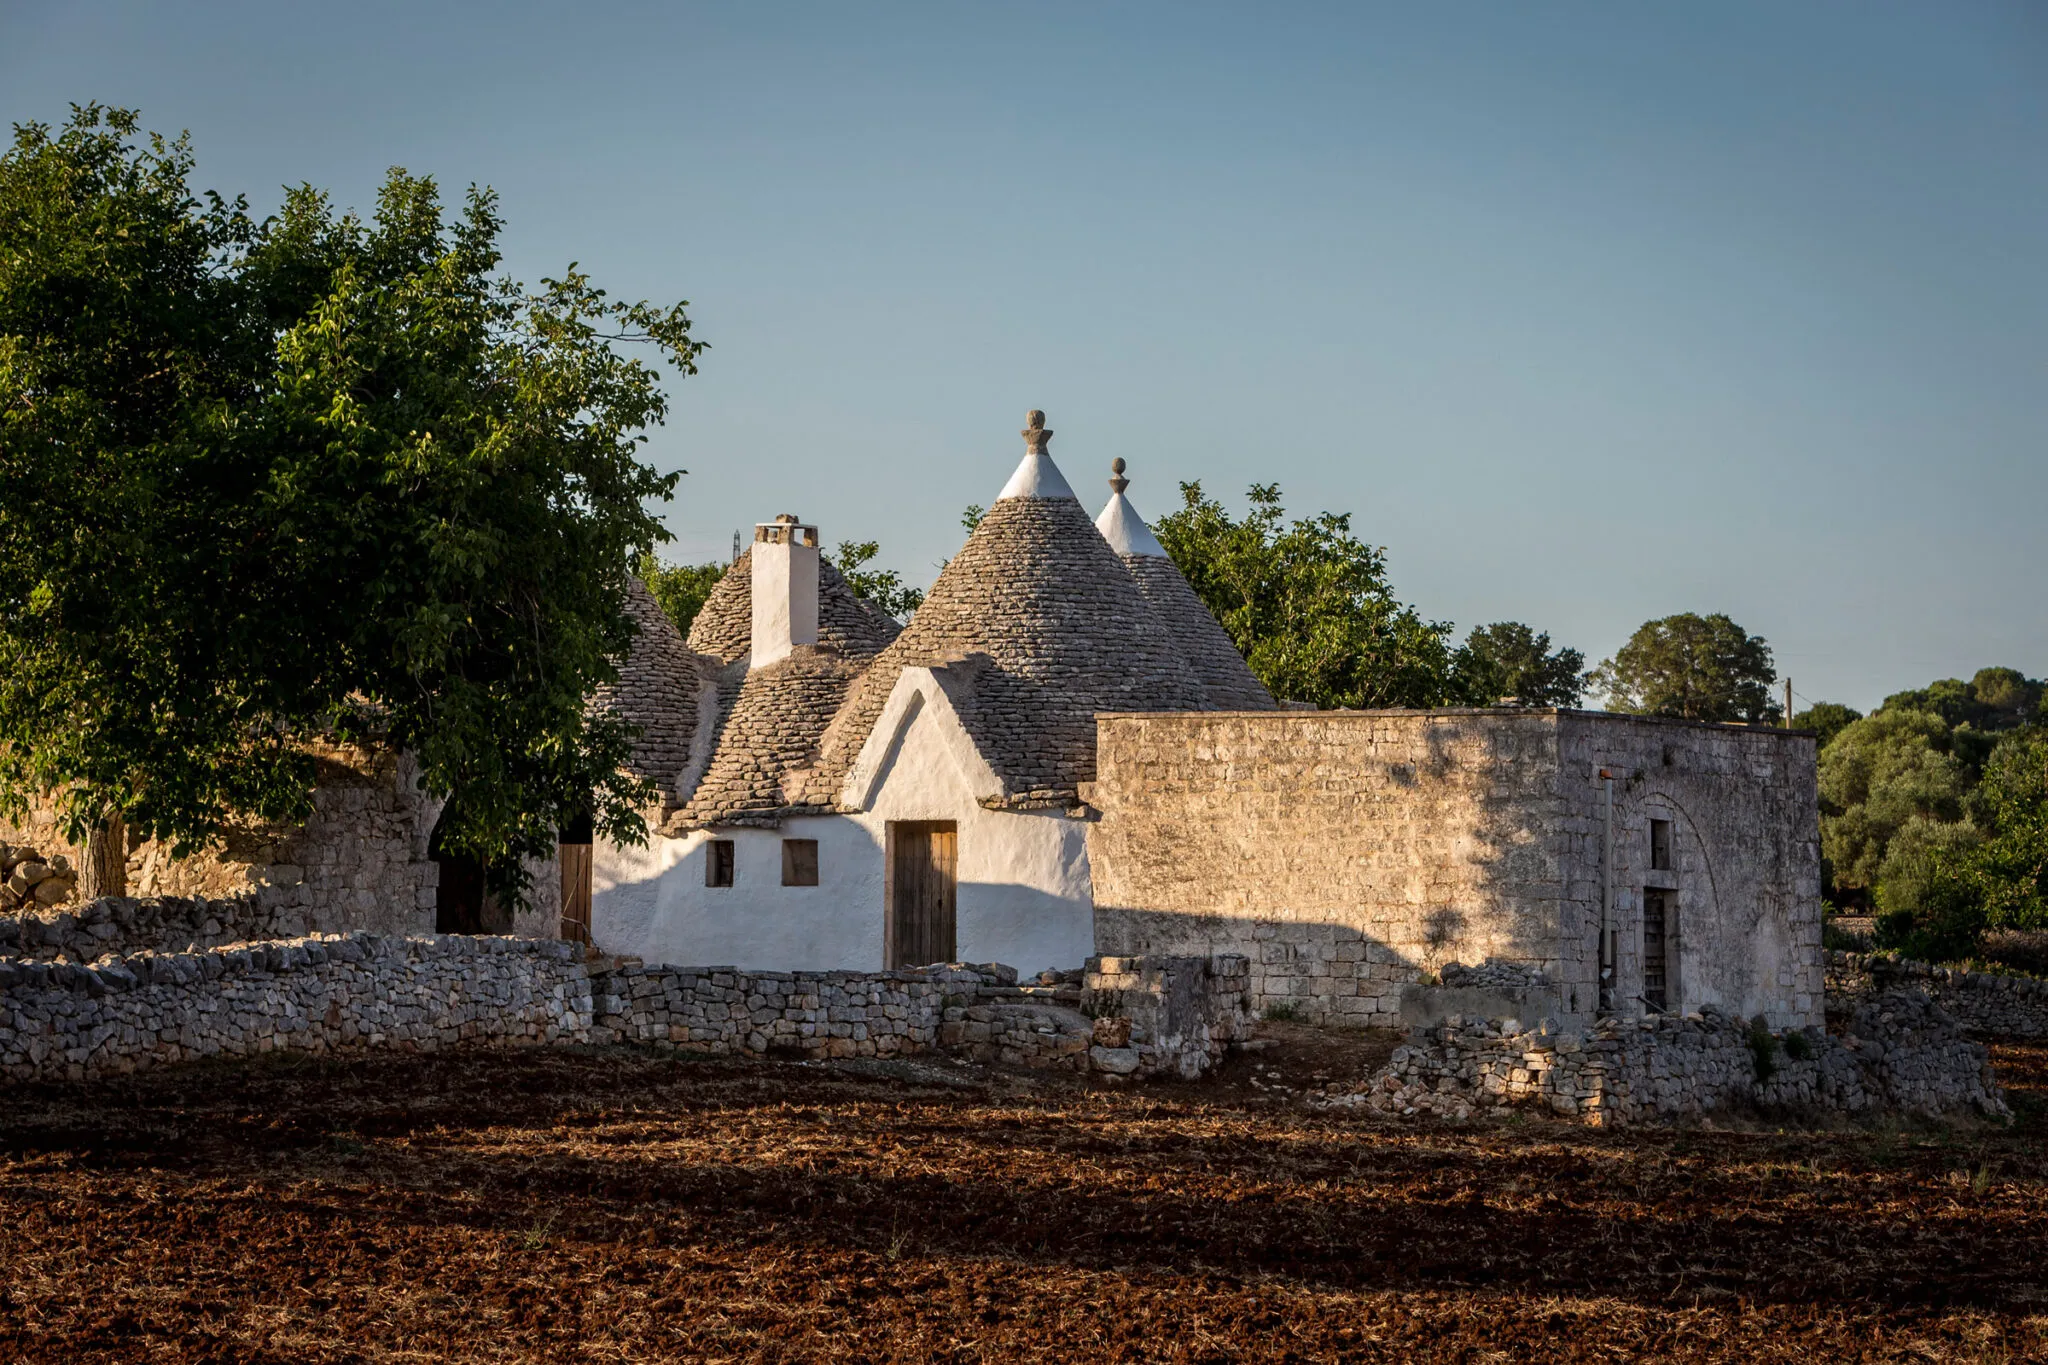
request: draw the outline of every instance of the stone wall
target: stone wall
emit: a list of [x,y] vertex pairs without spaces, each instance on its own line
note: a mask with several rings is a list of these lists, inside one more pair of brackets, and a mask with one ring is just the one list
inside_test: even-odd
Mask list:
[[1554,1020],[1526,1029],[1520,1021],[1454,1018],[1417,1033],[1373,1079],[1352,1091],[1319,1096],[1318,1103],[1391,1115],[1429,1114],[1462,1119],[1484,1110],[1528,1106],[1599,1125],[1695,1118],[1720,1110],[1753,1106],[1858,1114],[1884,1112],[1933,1117],[1973,1114],[1993,1118],[2011,1117],[1982,1046],[1964,1039],[1954,1019],[1919,991],[1888,991],[1864,1001],[1839,1038],[1817,1028],[1772,1032],[1714,1011],[1689,1018],[1604,1019],[1590,1032],[1558,1028]]
[[[266,911],[311,930],[336,931],[364,929],[387,933],[431,933],[439,873],[427,850],[440,805],[416,788],[417,769],[408,757],[384,751],[325,746],[315,750],[317,784],[312,797],[313,814],[302,828],[242,828],[218,843],[178,859],[166,843],[132,839],[128,854],[128,892],[137,897],[256,897]],[[66,854],[73,866],[82,866],[83,849],[61,838],[55,808],[41,804],[16,823],[0,822],[0,841],[29,844],[45,855]],[[536,885],[558,904],[559,890],[548,891],[544,879]]]
[[418,1050],[472,1042],[539,1043],[579,1040],[589,1035],[591,990],[586,970],[570,943],[458,936],[406,939],[365,933],[343,937],[316,937],[193,952],[110,955],[91,965],[0,960],[0,1075],[12,1082],[83,1079],[216,1056],[248,1056],[277,1051],[311,1054],[370,1047]]
[[314,1054],[363,1047],[427,1048],[460,1041],[626,1042],[712,1055],[753,1057],[884,1058],[939,1048],[972,1061],[1127,1077],[1200,1075],[1248,1030],[1243,960],[1108,961],[1073,971],[1021,986],[1014,971],[998,964],[956,964],[913,971],[781,973],[584,961],[576,944],[523,938],[455,935],[409,938],[362,932],[183,947],[189,933],[214,940],[255,928],[260,903],[245,897],[234,901],[98,902],[101,921],[0,921],[0,1075],[11,1081],[82,1079],[206,1057],[286,1050]]
[[[1599,956],[1602,899],[1620,951],[1611,1004],[1620,1014],[1642,1013],[1642,887],[1666,886],[1676,899],[1677,1010],[1717,1006],[1798,1026],[1820,1019],[1818,838],[1812,738],[1801,733],[1533,709],[1105,715],[1098,719],[1098,778],[1085,795],[1102,814],[1089,836],[1099,950],[1110,954],[1248,957],[1253,1004],[1345,1026],[1397,1026],[1403,986],[1428,980],[1452,960],[1521,963],[1557,983],[1566,1017],[1589,1021],[1600,1005]],[[1673,821],[1676,865],[1668,874],[1647,869],[1650,819]],[[1611,817],[1601,766],[1614,772]]]
[[593,1040],[652,1044],[714,1055],[773,1056],[824,1058],[887,1057],[919,1051],[935,1043],[946,987],[979,980],[971,971],[829,972],[750,972],[724,967],[697,968],[629,965],[598,973],[593,979]]
[[1894,987],[1920,988],[1935,1000],[1969,1036],[1983,1039],[2048,1037],[2048,979],[1976,972],[1876,954],[1832,952],[1827,955],[1829,995],[1856,1000]]
[[1241,955],[1204,957],[1102,957],[1091,959],[1084,970],[1082,1009],[1096,1021],[1088,1060],[1094,1069],[1112,1075],[1168,1075],[1194,1080],[1221,1061],[1229,1048],[1251,1037],[1253,1026],[1250,961]]
[[230,897],[102,898],[66,909],[0,916],[0,955],[34,960],[88,963],[108,954],[178,951],[302,937],[313,929],[305,912],[246,893]]

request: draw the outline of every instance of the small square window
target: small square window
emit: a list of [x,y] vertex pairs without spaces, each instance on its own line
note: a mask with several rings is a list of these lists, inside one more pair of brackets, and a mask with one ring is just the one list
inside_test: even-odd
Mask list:
[[783,839],[782,844],[782,884],[788,886],[815,886],[819,884],[818,841],[811,839]]
[[732,840],[712,840],[706,846],[706,886],[728,888],[734,886],[735,860],[735,846]]
[[1650,869],[1657,871],[1672,871],[1671,834],[1671,822],[1667,820],[1651,819],[1650,824]]

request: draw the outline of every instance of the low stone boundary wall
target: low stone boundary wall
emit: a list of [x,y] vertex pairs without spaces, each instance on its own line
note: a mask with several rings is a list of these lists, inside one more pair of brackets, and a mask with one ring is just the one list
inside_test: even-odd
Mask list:
[[751,972],[725,967],[697,968],[630,965],[596,973],[592,986],[592,1040],[649,1043],[716,1055],[772,1056],[780,1054],[820,1058],[887,1057],[921,1050],[936,1043],[945,992],[950,988],[973,991],[981,980],[971,969],[879,972]]
[[284,1051],[315,1054],[367,1046],[422,1050],[463,1042],[554,1042],[587,1037],[591,984],[574,945],[551,941],[453,936],[412,939],[366,934],[319,936],[209,951],[108,956],[90,965],[0,959],[0,1075],[10,1081],[79,1080],[183,1061]]
[[[191,951],[104,953],[88,964],[74,959],[112,937],[78,934],[74,923],[53,940],[15,941],[37,955],[0,957],[0,1080],[80,1080],[209,1057],[390,1047],[416,1051],[461,1042],[633,1042],[713,1055],[826,1058],[889,1057],[937,1048],[977,1061],[1117,1076],[1199,1075],[1250,1029],[1243,958],[1100,959],[1053,982],[1019,987],[1014,971],[992,963],[889,972],[749,972],[731,968],[589,963],[576,945],[549,940],[476,936],[317,935]],[[191,902],[176,916],[117,925],[124,933],[177,937],[209,903]]]
[[174,953],[229,944],[297,939],[315,929],[300,910],[268,904],[251,895],[228,897],[107,897],[64,909],[0,915],[0,956],[87,964],[110,953],[120,955],[142,952]]
[[1921,989],[1945,1009],[1968,1035],[1981,1038],[2048,1036],[2048,980],[1963,970],[1879,954],[1829,952],[1826,964],[1829,997],[1861,998],[1899,985]]
[[1883,1111],[1931,1117],[1970,1113],[2002,1119],[2010,1115],[1982,1046],[1963,1039],[1954,1019],[1922,992],[1886,991],[1860,1004],[1841,1038],[1813,1029],[1773,1033],[1714,1011],[1684,1018],[1604,1019],[1590,1032],[1560,1031],[1550,1022],[1524,1032],[1511,1021],[1454,1019],[1417,1033],[1369,1083],[1351,1093],[1325,1094],[1319,1103],[1398,1115],[1422,1112],[1461,1118],[1492,1107],[1535,1106],[1597,1125],[1691,1118],[1724,1108],[1757,1105],[1858,1113]]

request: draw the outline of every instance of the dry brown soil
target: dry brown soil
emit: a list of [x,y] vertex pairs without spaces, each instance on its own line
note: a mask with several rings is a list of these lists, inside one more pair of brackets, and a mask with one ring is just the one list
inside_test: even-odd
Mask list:
[[1115,1090],[938,1065],[722,1064],[618,1050],[505,1052],[208,1067],[9,1097],[0,1109],[0,1361],[884,1361],[1735,1360],[2048,1360],[2048,1047],[1999,1049],[2023,1116],[2016,1129],[1780,1131],[1764,1118],[1717,1129],[1600,1133],[1541,1119],[1398,1125],[1307,1111],[1300,1088],[1361,1073],[1387,1047],[1275,1026],[1270,1049],[1234,1062],[1219,1084]]

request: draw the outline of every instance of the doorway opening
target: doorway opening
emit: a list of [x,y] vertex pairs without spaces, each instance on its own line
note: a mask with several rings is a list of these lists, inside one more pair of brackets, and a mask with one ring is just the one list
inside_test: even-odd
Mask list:
[[1673,893],[1666,889],[1646,888],[1643,894],[1643,999],[1648,1006],[1661,1013],[1670,1011],[1671,979],[1669,952],[1673,913]]
[[957,838],[955,821],[901,821],[888,823],[889,863],[888,966],[893,969],[923,966],[956,960]]
[[562,826],[558,838],[558,858],[560,870],[561,907],[559,934],[563,940],[585,944],[591,943],[593,840],[593,819],[586,814]]
[[474,856],[445,848],[443,835],[449,822],[445,810],[430,840],[430,855],[437,868],[435,932],[440,933],[481,934],[503,934],[512,931],[512,914],[489,889],[486,865]]

